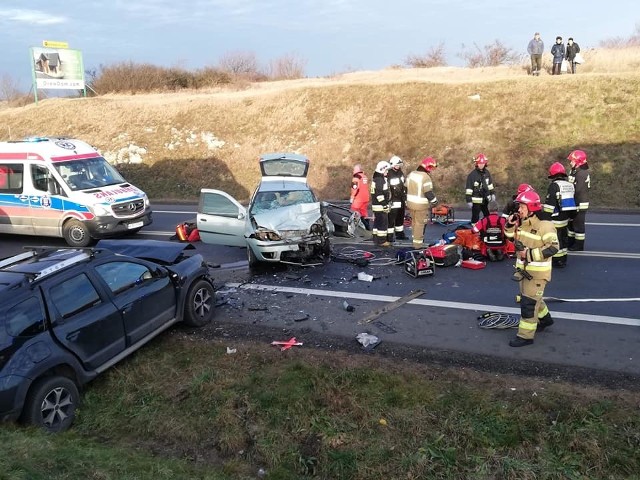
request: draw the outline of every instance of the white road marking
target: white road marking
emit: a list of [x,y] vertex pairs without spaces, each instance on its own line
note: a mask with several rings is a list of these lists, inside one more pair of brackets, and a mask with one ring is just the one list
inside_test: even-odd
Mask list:
[[[226,283],[225,287],[249,290],[258,290],[272,292],[280,292],[297,294],[376,301],[389,303],[397,300],[401,297],[393,296],[326,290],[276,286],[261,284]],[[464,310],[483,311],[495,311],[512,314],[520,314],[520,309],[511,307],[435,300],[419,299],[413,299],[408,304]],[[615,317],[554,311],[552,316],[559,319],[563,319],[632,326],[640,326],[640,320],[623,317]]]

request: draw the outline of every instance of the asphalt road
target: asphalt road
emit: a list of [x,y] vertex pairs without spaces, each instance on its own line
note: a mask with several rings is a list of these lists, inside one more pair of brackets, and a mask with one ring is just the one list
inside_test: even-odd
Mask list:
[[[287,335],[341,338],[355,339],[357,333],[370,333],[382,340],[377,350],[389,345],[404,345],[427,352],[438,352],[438,357],[465,358],[465,363],[492,363],[531,365],[535,371],[582,371],[584,376],[640,378],[640,214],[606,213],[588,213],[586,251],[571,253],[567,268],[555,270],[545,295],[572,300],[567,302],[549,301],[548,305],[556,324],[537,335],[534,345],[516,349],[509,347],[508,342],[515,334],[515,330],[484,330],[477,327],[477,316],[486,311],[520,314],[515,298],[519,284],[510,280],[514,261],[490,263],[482,271],[454,267],[438,268],[434,276],[415,279],[405,274],[401,266],[392,264],[397,248],[376,250],[369,241],[354,246],[344,242],[334,245],[334,253],[356,248],[371,251],[376,256],[373,263],[363,268],[350,263],[331,262],[319,267],[280,266],[249,274],[244,248],[196,244],[197,249],[210,263],[220,265],[211,271],[220,288],[219,320],[249,327],[265,327]],[[196,205],[155,205],[154,223],[139,234],[141,238],[169,239],[178,223],[195,218]],[[59,238],[0,236],[0,258],[21,251],[22,245],[65,245]],[[419,297],[390,311],[380,311],[395,306],[394,302],[417,288],[425,292]],[[426,240],[436,240],[453,226],[427,226]],[[372,282],[362,282],[355,277],[363,271],[377,278]],[[463,221],[469,218],[468,212],[461,211],[455,220]],[[344,311],[344,300],[354,307],[354,312]],[[361,322],[372,314],[378,314],[369,324]]]

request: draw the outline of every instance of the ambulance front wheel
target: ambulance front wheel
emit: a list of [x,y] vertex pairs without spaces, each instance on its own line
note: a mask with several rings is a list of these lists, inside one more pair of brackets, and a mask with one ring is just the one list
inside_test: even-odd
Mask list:
[[68,245],[74,247],[87,247],[92,241],[88,228],[84,223],[78,220],[72,219],[66,222],[63,227],[63,236]]

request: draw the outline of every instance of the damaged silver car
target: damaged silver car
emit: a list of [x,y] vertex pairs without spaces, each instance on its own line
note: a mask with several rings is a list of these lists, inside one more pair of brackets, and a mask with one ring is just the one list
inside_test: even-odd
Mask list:
[[249,266],[254,267],[260,263],[277,262],[305,265],[321,264],[323,257],[331,253],[330,237],[338,230],[345,230],[347,236],[354,235],[358,227],[364,228],[359,218],[348,211],[335,214],[342,208],[319,201],[307,182],[309,159],[302,155],[290,153],[273,153],[260,156],[261,181],[253,194],[247,208],[224,191],[202,188],[198,207],[197,226],[202,242],[210,244],[247,247]]

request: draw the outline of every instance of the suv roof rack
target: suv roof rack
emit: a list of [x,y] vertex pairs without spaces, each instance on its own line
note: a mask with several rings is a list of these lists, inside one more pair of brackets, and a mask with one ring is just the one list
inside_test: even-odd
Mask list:
[[84,248],[78,247],[40,247],[27,246],[23,247],[27,251],[4,260],[0,262],[0,270],[6,270],[8,267],[20,264],[20,263],[35,257],[39,257],[43,259],[52,259],[58,251],[77,251],[77,254],[69,257],[39,271],[33,272],[34,271],[27,272],[12,268],[11,272],[16,273],[20,273],[26,276],[30,282],[39,279],[93,257],[99,251],[91,247]]

